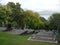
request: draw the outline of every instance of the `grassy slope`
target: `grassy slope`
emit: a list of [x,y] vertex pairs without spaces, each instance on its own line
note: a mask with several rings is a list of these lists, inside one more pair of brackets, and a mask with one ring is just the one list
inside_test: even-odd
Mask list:
[[60,34],[58,34],[58,38],[60,41]]
[[27,40],[29,36],[32,36],[30,35],[19,35],[21,36],[17,35],[9,34],[4,32],[0,32],[0,45],[56,45],[58,44],[47,43],[35,41],[29,41]]

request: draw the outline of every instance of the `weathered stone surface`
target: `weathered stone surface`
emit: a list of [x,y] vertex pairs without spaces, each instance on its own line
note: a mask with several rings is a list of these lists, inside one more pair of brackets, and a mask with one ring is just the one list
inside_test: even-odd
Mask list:
[[29,40],[33,40],[38,41],[48,42],[57,43],[56,37],[57,39],[56,35],[54,35],[52,31],[47,31],[49,32],[44,31],[42,32],[40,32],[36,34],[33,34],[32,37],[29,38]]
[[9,31],[9,33],[16,34],[21,34],[25,32],[26,32],[26,30],[16,29]]
[[2,31],[6,30],[6,27],[0,27],[0,31]]

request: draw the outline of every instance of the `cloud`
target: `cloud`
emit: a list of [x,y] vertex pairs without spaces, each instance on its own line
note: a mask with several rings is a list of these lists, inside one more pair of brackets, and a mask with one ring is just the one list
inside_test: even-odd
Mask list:
[[15,2],[15,3],[17,2],[21,3],[21,7],[24,9],[30,9],[36,11],[48,10],[52,10],[57,11],[55,10],[59,11],[60,9],[60,1],[58,0],[2,0],[1,3],[5,4],[9,2]]
[[[22,7],[29,9],[40,11],[38,10],[58,10],[59,8],[58,4],[59,6],[59,0],[28,0],[27,2],[23,2],[22,5]],[[27,0],[25,0],[25,1],[26,1]]]

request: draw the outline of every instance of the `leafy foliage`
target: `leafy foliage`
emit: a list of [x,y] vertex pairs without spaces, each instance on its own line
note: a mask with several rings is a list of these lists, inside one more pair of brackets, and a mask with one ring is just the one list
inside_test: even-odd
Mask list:
[[50,15],[49,21],[49,25],[51,30],[52,29],[59,30],[58,32],[60,32],[60,18],[60,13],[55,13],[51,16]]
[[6,24],[7,24],[10,19],[10,15],[12,12],[9,6],[3,5],[1,5],[0,8],[0,22],[2,25],[2,22]]

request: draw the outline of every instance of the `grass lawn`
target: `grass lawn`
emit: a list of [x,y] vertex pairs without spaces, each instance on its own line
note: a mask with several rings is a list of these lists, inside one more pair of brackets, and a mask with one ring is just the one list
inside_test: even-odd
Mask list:
[[29,41],[27,40],[29,36],[30,37],[32,35],[20,35],[10,34],[5,32],[1,32],[0,30],[0,45],[56,45],[58,44],[49,43],[36,41]]
[[58,34],[58,41],[59,39],[58,45],[60,45],[60,34]]

